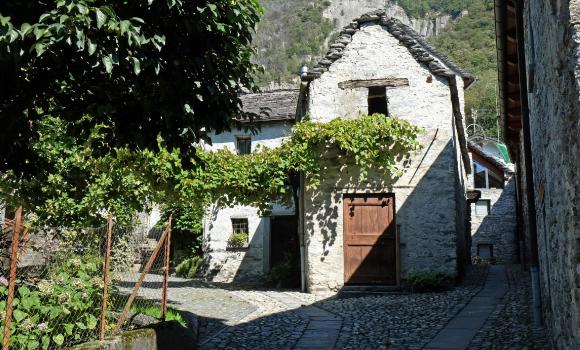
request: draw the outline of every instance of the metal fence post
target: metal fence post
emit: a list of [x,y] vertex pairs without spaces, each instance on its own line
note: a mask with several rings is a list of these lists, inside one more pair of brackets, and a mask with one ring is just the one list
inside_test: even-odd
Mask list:
[[171,214],[168,221],[167,228],[168,232],[166,238],[165,250],[164,261],[164,271],[163,284],[162,305],[162,320],[165,321],[167,312],[167,293],[169,278],[170,253],[171,235],[172,216]]
[[155,259],[163,246],[169,231],[166,227],[147,263],[142,272],[129,298],[126,303],[124,308],[114,329],[112,334],[116,334],[121,328],[130,310],[131,306],[137,295],[138,291],[143,283],[146,276],[149,272],[152,266]]
[[99,340],[103,342],[105,334],[106,319],[107,303],[109,280],[110,258],[111,249],[112,231],[113,225],[113,221],[112,216],[113,215],[109,214],[108,218],[107,237],[106,235],[105,251],[103,271],[103,288],[102,301],[100,322],[99,335]]
[[20,229],[22,218],[22,207],[19,207],[16,213],[12,237],[9,282],[8,294],[6,303],[5,324],[2,350],[8,350],[9,346],[11,321],[12,317],[14,293],[16,276],[16,272],[18,257]]
[[22,258],[26,252],[28,244],[30,237],[30,231],[26,228],[24,228],[22,240],[23,244],[20,250],[20,252],[18,260],[20,260],[21,256]]

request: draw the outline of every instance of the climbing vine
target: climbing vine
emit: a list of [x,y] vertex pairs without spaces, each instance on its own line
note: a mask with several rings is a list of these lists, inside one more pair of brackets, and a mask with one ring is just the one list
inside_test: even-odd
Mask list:
[[299,171],[305,175],[309,189],[320,185],[322,168],[326,161],[352,163],[359,167],[361,180],[367,176],[369,170],[376,169],[392,176],[401,175],[400,160],[421,147],[417,137],[421,129],[402,119],[378,115],[349,119],[338,118],[326,123],[304,121],[296,124],[291,134],[278,148],[272,149],[263,147],[249,155],[240,156],[226,149],[211,152],[197,148],[195,166],[189,167],[183,164],[181,150],[177,148],[169,149],[159,137],[157,151],[147,149],[135,151],[119,147],[104,155],[92,151],[96,143],[105,142],[106,127],[100,125],[94,128],[87,139],[74,138],[65,132],[64,121],[52,117],[45,121],[34,147],[39,157],[48,164],[49,171],[31,181],[21,181],[7,174],[2,175],[0,188],[11,188],[10,196],[19,195],[31,210],[39,216],[39,220],[53,225],[78,226],[94,225],[99,219],[99,213],[111,212],[126,221],[130,221],[130,213],[146,209],[148,204],[161,203],[163,211],[176,213],[175,223],[183,230],[199,231],[203,208],[215,202],[225,205],[241,204],[254,205],[266,211],[273,202],[291,203],[292,179]]
[[290,205],[292,200],[292,188],[291,177],[299,172],[304,173],[308,189],[316,188],[320,183],[324,162],[350,162],[358,166],[361,181],[365,179],[371,169],[382,171],[387,175],[395,177],[401,175],[402,171],[400,159],[421,148],[417,138],[421,129],[402,119],[375,114],[354,119],[337,118],[327,123],[304,121],[296,124],[290,136],[278,147],[273,149],[263,147],[248,155],[240,156],[228,149],[207,152],[199,149],[197,153],[204,165],[189,172],[182,173],[175,188],[179,196],[179,206],[168,206],[165,210],[181,214],[177,219],[182,229],[194,230],[201,228],[202,208],[214,203],[225,206],[239,204],[256,206],[263,212],[269,210],[271,204],[276,203]]
[[400,175],[402,170],[397,160],[420,148],[417,138],[420,129],[406,121],[377,114],[353,119],[337,118],[327,123],[308,121],[297,123],[288,139],[275,149],[261,148],[249,155],[240,156],[227,149],[211,152],[198,152],[206,167],[196,169],[196,173],[186,177],[181,183],[180,192],[200,192],[199,185],[204,192],[213,194],[211,200],[221,200],[230,203],[252,204],[263,208],[276,199],[285,198],[289,201],[289,177],[292,173],[303,172],[308,188],[316,188],[320,183],[321,167],[329,157],[338,157],[347,162],[351,161],[360,168],[360,181],[366,178],[369,170],[375,168],[395,177]]

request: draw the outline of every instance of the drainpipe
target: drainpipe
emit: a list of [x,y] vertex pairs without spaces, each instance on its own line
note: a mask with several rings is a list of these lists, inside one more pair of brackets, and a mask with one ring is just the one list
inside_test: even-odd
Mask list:
[[515,175],[516,186],[516,232],[517,230],[516,238],[516,242],[518,249],[518,260],[524,270],[525,270],[525,251],[523,223],[523,211],[521,202],[522,200],[521,188],[522,184],[520,164],[521,164],[520,155],[516,153],[515,158],[515,163],[519,165]]
[[306,285],[306,275],[305,266],[306,262],[305,251],[305,234],[304,211],[304,197],[305,191],[304,187],[305,183],[304,175],[301,171],[300,175],[299,186],[299,202],[298,209],[299,221],[298,219],[299,227],[299,237],[300,249],[301,281],[301,290],[304,294],[307,292]]
[[[297,194],[295,197],[296,212],[298,216],[298,234],[300,250],[300,263],[301,285],[301,292],[306,293],[307,291],[306,278],[306,261],[305,238],[305,223],[304,214],[305,192],[305,179],[303,171],[298,173],[299,181]],[[299,100],[296,115],[296,121],[300,122],[308,110],[308,93],[310,82],[312,79],[308,77],[308,66],[303,66],[301,70],[301,79]]]
[[516,2],[518,47],[519,76],[520,82],[520,90],[522,110],[522,122],[525,166],[528,203],[528,208],[530,239],[531,248],[530,265],[530,274],[532,286],[533,309],[534,323],[537,325],[542,325],[543,321],[541,303],[541,297],[539,273],[539,262],[535,199],[532,160],[531,138],[530,123],[530,114],[528,102],[528,94],[526,64],[526,60],[524,46],[523,5],[523,1]]

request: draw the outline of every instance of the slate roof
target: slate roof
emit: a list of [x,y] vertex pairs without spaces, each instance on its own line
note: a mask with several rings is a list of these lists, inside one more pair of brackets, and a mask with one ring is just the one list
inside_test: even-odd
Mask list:
[[265,122],[288,121],[295,121],[296,117],[296,112],[299,95],[299,89],[286,89],[282,90],[275,90],[258,93],[244,94],[240,96],[242,103],[244,112],[253,116],[253,119],[241,119],[237,121],[244,123],[251,122]]
[[479,145],[472,141],[469,140],[467,141],[469,150],[477,154],[495,166],[500,170],[504,172],[506,175],[515,173],[513,168],[512,168],[500,158],[493,156],[485,152]]
[[361,27],[364,23],[374,22],[386,27],[391,34],[407,47],[415,59],[420,62],[425,64],[434,75],[450,77],[457,75],[461,76],[464,80],[466,89],[475,81],[475,77],[460,67],[450,59],[441,53],[422,36],[411,28],[395,18],[387,16],[385,10],[377,10],[367,13],[356,19],[342,29],[338,38],[330,45],[330,49],[327,54],[304,79],[315,79],[328,70],[329,66],[335,61],[342,57],[342,54],[345,48],[351,41],[352,37]]

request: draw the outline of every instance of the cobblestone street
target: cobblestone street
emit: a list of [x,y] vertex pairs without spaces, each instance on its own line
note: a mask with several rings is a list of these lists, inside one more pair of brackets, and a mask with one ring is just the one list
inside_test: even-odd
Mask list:
[[522,270],[521,266],[512,265],[507,267],[507,274],[509,286],[507,293],[469,345],[469,350],[484,349],[549,349],[544,328],[534,326],[531,306],[532,300],[529,274]]
[[[171,305],[177,308],[200,316],[200,349],[410,349],[435,348],[433,340],[449,331],[449,325],[467,311],[470,303],[486,283],[489,267],[473,267],[460,285],[447,292],[415,294],[349,294],[318,296],[291,291],[224,288],[196,281],[172,279],[169,293]],[[490,306],[489,317],[481,322],[467,349],[548,349],[543,328],[535,328],[532,323],[529,277],[519,266],[508,266],[500,271],[505,277],[507,291],[502,292],[495,306]],[[155,296],[157,283],[150,281],[141,292],[142,297]]]

